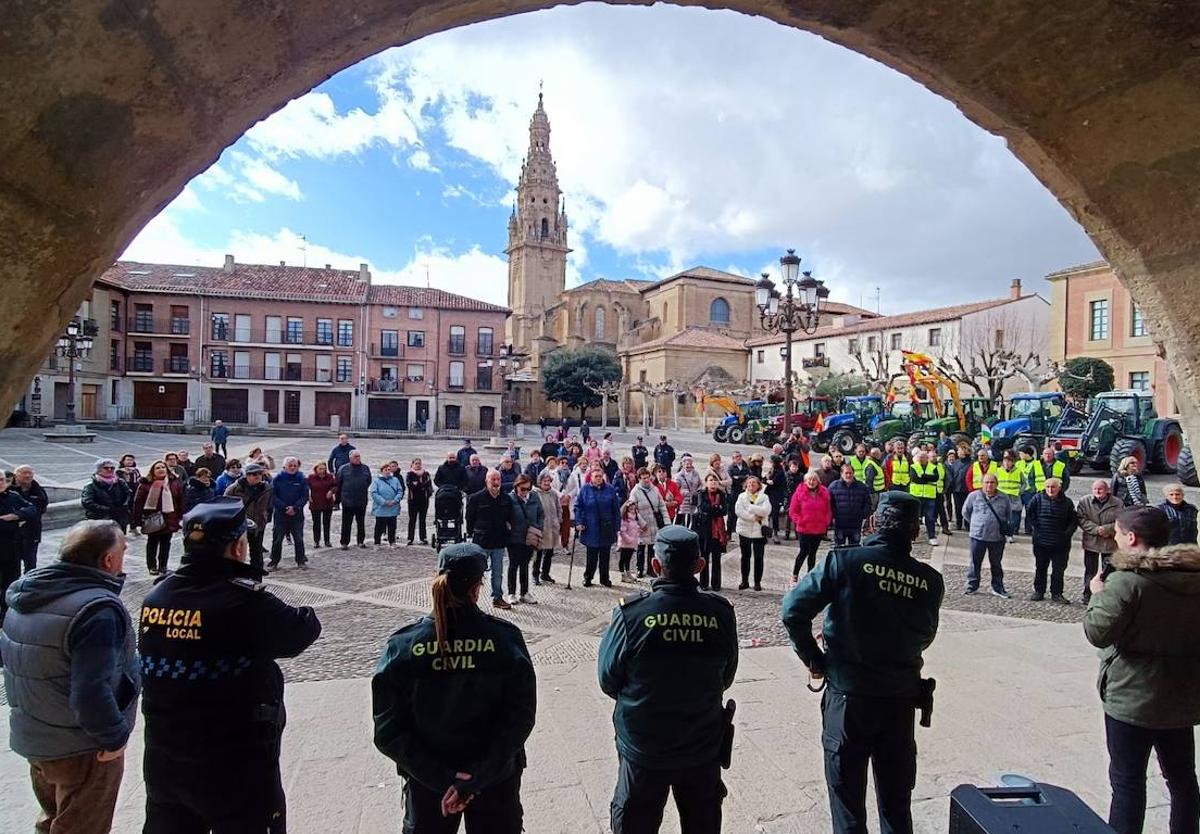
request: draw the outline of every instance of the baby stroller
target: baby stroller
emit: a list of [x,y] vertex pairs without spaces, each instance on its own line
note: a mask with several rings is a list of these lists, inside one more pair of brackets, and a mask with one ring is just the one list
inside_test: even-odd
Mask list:
[[434,495],[434,531],[431,544],[436,552],[446,545],[464,541],[463,528],[463,492],[454,485],[444,484],[437,489]]

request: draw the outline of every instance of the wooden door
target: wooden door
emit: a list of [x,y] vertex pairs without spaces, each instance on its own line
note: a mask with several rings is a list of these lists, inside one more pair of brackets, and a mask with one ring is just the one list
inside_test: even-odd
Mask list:
[[330,392],[318,391],[315,395],[315,425],[322,426],[332,426],[332,415],[337,415],[339,419],[339,424],[342,430],[350,426],[351,396],[348,392]]
[[86,384],[82,386],[79,418],[83,420],[94,420],[98,419],[99,391],[100,386],[93,384]]
[[284,393],[284,423],[295,425],[300,423],[300,405],[301,395],[300,391],[294,390],[286,390]]
[[279,424],[279,391],[274,389],[265,389],[263,392],[263,410],[266,411],[268,423],[275,424]]
[[182,421],[187,402],[187,383],[138,381],[134,383],[134,419],[170,421]]
[[248,391],[244,389],[211,388],[211,416],[213,420],[220,419],[227,423],[248,423]]
[[372,429],[400,431],[408,429],[408,403],[407,399],[391,398],[370,398],[368,404],[368,427]]

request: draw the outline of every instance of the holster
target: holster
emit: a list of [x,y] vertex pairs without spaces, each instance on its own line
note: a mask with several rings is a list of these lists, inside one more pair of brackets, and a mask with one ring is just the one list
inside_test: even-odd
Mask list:
[[723,719],[724,725],[722,735],[720,753],[720,761],[722,769],[730,769],[732,761],[732,754],[735,730],[734,723],[734,716],[736,712],[736,702],[732,698],[726,702],[723,712]]
[[920,690],[916,705],[920,713],[920,726],[928,728],[931,724],[934,705],[934,691],[938,682],[934,678],[920,679]]

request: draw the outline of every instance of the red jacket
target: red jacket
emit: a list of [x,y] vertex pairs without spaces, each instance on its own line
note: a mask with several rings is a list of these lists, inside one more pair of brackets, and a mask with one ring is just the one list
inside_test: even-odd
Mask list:
[[[654,484],[667,507],[669,520],[673,520],[682,502],[682,495],[681,490],[677,483],[672,479],[668,478],[665,484],[655,480]],[[667,502],[668,493],[671,496],[674,503]]]
[[[181,479],[168,475],[167,482],[174,508],[172,512],[164,514],[167,530],[172,533],[176,532],[180,529],[183,512],[184,492]],[[145,509],[151,486],[151,480],[143,478],[140,482],[134,497],[132,508],[132,525],[140,528],[146,514],[154,511]],[[159,505],[161,508],[161,494]]]
[[[319,476],[315,473],[310,473],[307,477],[310,492],[309,503],[309,509],[314,511],[319,510],[330,510],[334,508],[337,498],[337,485],[335,476],[328,473],[323,476]],[[332,498],[327,497],[330,492],[334,493]]]
[[803,483],[796,489],[787,512],[799,534],[822,535],[828,530],[832,520],[831,498],[826,487],[820,484],[814,493]]

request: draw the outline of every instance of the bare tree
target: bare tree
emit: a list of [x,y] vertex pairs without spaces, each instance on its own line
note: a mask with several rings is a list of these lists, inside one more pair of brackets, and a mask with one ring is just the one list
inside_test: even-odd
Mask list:
[[617,405],[620,431],[624,432],[626,428],[625,424],[624,393],[629,386],[623,379],[611,382],[597,383],[590,379],[585,384],[589,389],[601,396],[602,419],[602,425],[607,431],[608,421],[608,402],[615,399]]
[[934,359],[942,373],[969,387],[979,395],[995,402],[1001,398],[1007,380],[1020,376],[1032,384],[1031,377],[1036,377],[1043,364],[1043,356],[1046,349],[1046,334],[1033,317],[1021,315],[1013,305],[1005,305],[960,321],[957,344],[944,346]]
[[[874,335],[875,345],[871,350],[869,339],[865,350],[861,345],[862,336],[858,343],[859,349],[851,354],[858,367],[858,373],[867,383],[872,393],[885,394],[895,380],[904,376],[902,365],[901,349],[884,345],[885,334],[880,332]],[[911,339],[906,336],[904,340],[903,349],[911,349]]]

